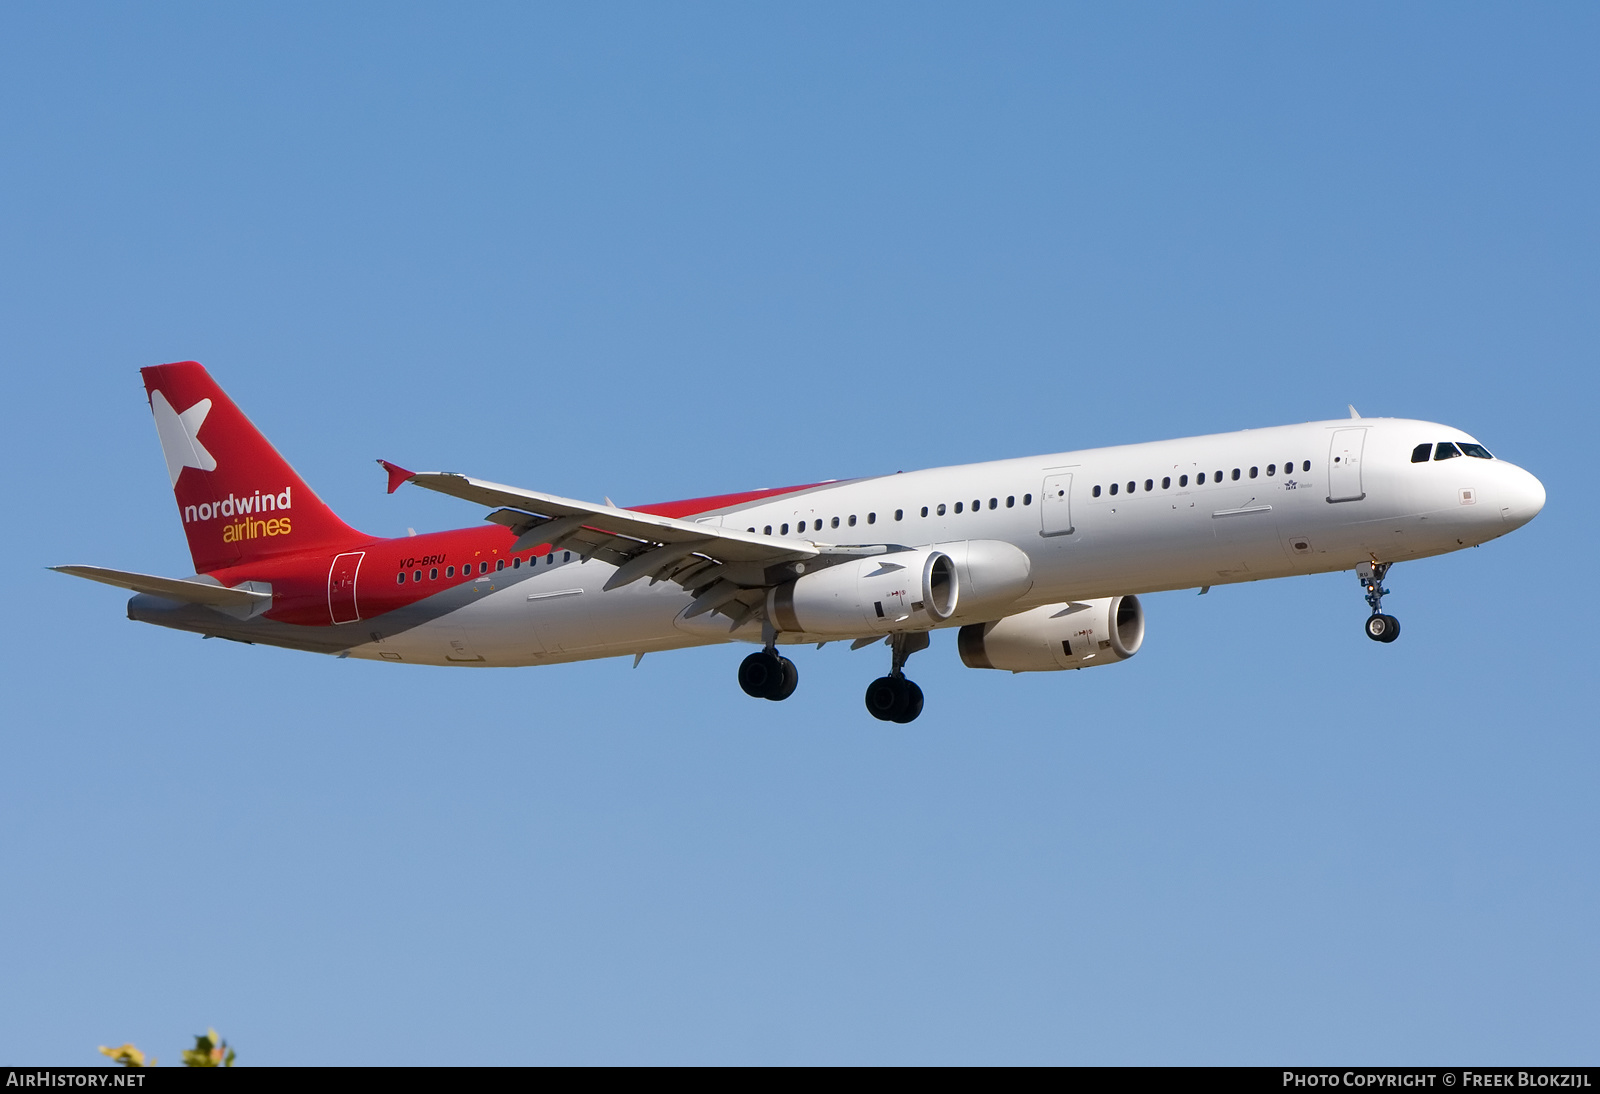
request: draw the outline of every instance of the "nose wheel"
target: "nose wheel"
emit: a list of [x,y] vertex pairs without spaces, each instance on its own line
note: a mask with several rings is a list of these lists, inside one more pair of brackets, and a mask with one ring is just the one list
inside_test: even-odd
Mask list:
[[746,657],[739,667],[738,679],[741,688],[748,696],[775,701],[781,701],[791,696],[797,688],[799,672],[791,660],[776,653],[775,649],[767,648]]
[[1400,623],[1394,616],[1380,614],[1370,616],[1365,625],[1365,630],[1368,637],[1375,641],[1386,643],[1395,641],[1400,633]]
[[918,685],[903,676],[904,663],[911,654],[927,647],[929,643],[928,632],[911,632],[891,635],[889,641],[892,652],[892,665],[890,674],[873,681],[866,690],[865,705],[870,714],[880,720],[904,724],[915,720],[923,710],[924,694]]
[[1365,598],[1371,610],[1371,614],[1364,624],[1365,634],[1373,641],[1388,643],[1395,641],[1400,634],[1400,622],[1393,616],[1382,613],[1382,598],[1391,591],[1383,587],[1382,582],[1392,563],[1365,562],[1357,566],[1357,575],[1363,586]]

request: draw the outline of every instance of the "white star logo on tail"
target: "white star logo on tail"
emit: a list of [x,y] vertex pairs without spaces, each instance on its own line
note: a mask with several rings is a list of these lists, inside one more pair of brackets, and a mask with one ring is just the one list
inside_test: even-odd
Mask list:
[[202,399],[181,413],[177,412],[159,389],[152,393],[151,402],[159,437],[172,485],[175,486],[183,469],[190,466],[208,472],[216,469],[217,461],[198,440],[198,433],[212,406],[211,399]]

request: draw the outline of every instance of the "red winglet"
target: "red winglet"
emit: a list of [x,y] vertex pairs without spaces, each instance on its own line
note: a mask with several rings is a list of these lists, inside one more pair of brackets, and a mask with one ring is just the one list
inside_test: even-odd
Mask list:
[[380,458],[378,461],[388,474],[388,482],[387,493],[392,494],[402,485],[414,477],[415,473]]

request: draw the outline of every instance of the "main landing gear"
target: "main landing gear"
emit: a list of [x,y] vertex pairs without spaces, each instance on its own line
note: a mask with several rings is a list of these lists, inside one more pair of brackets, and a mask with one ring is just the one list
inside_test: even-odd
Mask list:
[[1393,642],[1399,637],[1400,623],[1396,618],[1381,612],[1382,598],[1391,591],[1382,586],[1383,579],[1392,563],[1365,562],[1358,565],[1356,571],[1365,591],[1365,598],[1371,609],[1371,614],[1365,624],[1365,632],[1371,640],[1386,643]]
[[[874,681],[867,688],[864,704],[876,719],[904,724],[914,720],[922,713],[924,698],[921,688],[903,676],[904,664],[910,655],[930,646],[928,632],[911,632],[891,635],[888,642],[892,651],[891,673]],[[778,653],[775,647],[775,632],[764,634],[768,641],[763,649],[746,657],[739,666],[738,678],[741,689],[751,697],[779,701],[789,698],[798,685],[798,672],[792,661]]]
[[865,704],[869,712],[877,719],[899,723],[908,723],[916,719],[923,710],[924,696],[919,686],[904,677],[903,670],[905,662],[911,654],[929,646],[927,631],[891,634],[892,664],[890,675],[874,680],[866,689]]

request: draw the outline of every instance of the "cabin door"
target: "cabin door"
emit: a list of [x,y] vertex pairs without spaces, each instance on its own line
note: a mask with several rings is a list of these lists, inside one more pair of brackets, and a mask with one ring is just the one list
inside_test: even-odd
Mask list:
[[1329,452],[1328,475],[1329,488],[1327,500],[1333,502],[1361,500],[1365,497],[1362,484],[1361,461],[1366,431],[1366,427],[1334,430]]

